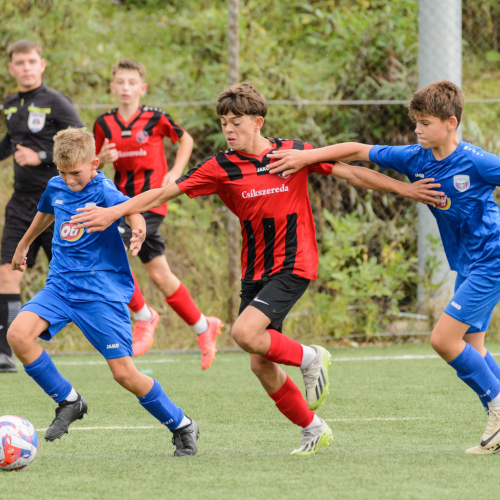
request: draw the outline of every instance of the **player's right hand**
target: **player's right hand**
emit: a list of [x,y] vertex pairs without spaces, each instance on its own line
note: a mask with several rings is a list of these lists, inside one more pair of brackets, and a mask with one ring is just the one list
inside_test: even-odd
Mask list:
[[109,227],[114,221],[120,218],[120,215],[115,215],[114,208],[116,207],[111,207],[107,208],[94,206],[94,207],[77,208],[77,212],[82,212],[72,216],[71,221],[80,225],[81,228],[87,228],[88,233],[103,231]]
[[267,157],[276,160],[269,165],[271,175],[272,174],[282,173],[282,177],[286,178],[290,175],[298,171],[305,166],[311,163],[307,158],[307,151],[292,149],[290,150],[282,150],[267,154]]
[[27,265],[27,255],[29,248],[20,248],[18,247],[13,257],[11,262],[12,270],[16,270],[22,272],[26,271]]
[[100,151],[98,157],[101,164],[112,163],[119,159],[118,151],[115,143],[110,143],[108,139],[106,138]]

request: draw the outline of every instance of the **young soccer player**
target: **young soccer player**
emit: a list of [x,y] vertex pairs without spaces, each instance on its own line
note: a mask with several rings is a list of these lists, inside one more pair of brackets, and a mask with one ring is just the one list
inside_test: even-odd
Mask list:
[[[303,436],[299,448],[291,453],[311,456],[333,439],[332,432],[325,422],[313,412],[323,404],[329,390],[328,368],[331,356],[323,347],[302,345],[281,333],[283,320],[317,274],[318,254],[314,224],[308,194],[308,175],[315,172],[325,175],[335,175],[358,185],[376,189],[388,189],[432,202],[431,189],[424,182],[414,186],[396,181],[371,170],[339,164],[313,163],[298,174],[287,178],[269,175],[270,160],[266,155],[274,151],[313,148],[310,144],[295,140],[284,140],[260,135],[267,111],[266,99],[251,84],[243,83],[228,88],[218,96],[217,110],[229,149],[211,156],[171,185],[139,195],[126,203],[107,209],[82,208],[85,213],[72,218],[90,231],[104,229],[124,214],[141,212],[157,206],[184,193],[191,197],[216,193],[227,206],[240,219],[243,242],[241,258],[242,268],[242,284],[240,314],[232,329],[233,338],[251,357],[251,368],[279,410],[292,422],[301,427]],[[280,364],[300,367],[306,388],[306,401],[299,389],[281,368]]]
[[[122,59],[113,66],[110,88],[118,101],[118,107],[97,118],[94,127],[97,152],[101,164],[112,162],[116,171],[115,184],[122,193],[132,197],[147,190],[167,185],[179,178],[188,162],[193,148],[193,138],[161,109],[141,105],[140,100],[147,90],[147,85],[144,81],[146,71],[142,64],[134,60]],[[167,213],[167,203],[144,213],[147,228],[145,241],[138,255],[148,272],[151,280],[166,297],[166,301],[181,318],[194,329],[202,353],[201,366],[203,370],[209,369],[216,353],[216,338],[221,332],[222,323],[220,319],[203,315],[194,302],[187,288],[171,271],[165,256],[165,243],[158,229]],[[135,356],[142,356],[152,345],[155,331],[160,319],[158,313],[146,304],[138,283],[134,276],[135,292],[129,305],[135,320],[133,350]],[[163,141],[166,136],[172,143],[180,142],[174,166],[168,172]],[[122,223],[121,230],[125,246],[129,246],[132,231]]]
[[[46,285],[34,298],[24,305],[8,331],[8,340],[14,352],[24,365],[25,370],[46,393],[57,402],[56,417],[46,432],[45,440],[53,441],[68,432],[69,425],[87,413],[87,402],[59,372],[48,354],[35,340],[39,337],[48,341],[72,320],[92,344],[106,359],[115,380],[138,397],[140,404],[171,431],[176,449],[174,456],[195,455],[197,450],[198,425],[183,413],[168,397],[158,382],[139,372],[132,361],[130,317],[126,305],[135,289],[125,249],[116,224],[102,233],[92,234],[70,222],[70,218],[80,205],[109,207],[128,199],[97,169],[99,161],[95,156],[95,144],[92,134],[82,130],[69,128],[56,134],[54,144],[54,159],[60,175],[51,179],[38,205],[38,211],[31,225],[19,244],[12,261],[12,269],[25,271],[30,245],[42,231],[55,221],[52,258]],[[137,214],[125,218],[132,229],[130,248],[134,256],[139,252],[146,233],[146,225],[142,215]]]
[[428,85],[414,94],[409,105],[409,115],[416,123],[416,132],[420,145],[390,147],[348,143],[340,144],[311,151],[278,152],[269,156],[279,160],[273,165],[272,173],[291,174],[312,162],[342,160],[346,161],[369,160],[384,168],[389,168],[404,174],[413,182],[422,177],[431,176],[440,184],[443,192],[436,207],[430,208],[437,221],[448,261],[452,270],[457,271],[455,294],[432,331],[431,343],[436,352],[456,371],[458,376],[477,394],[488,412],[487,426],[479,445],[465,451],[470,454],[489,454],[500,452],[500,367],[484,346],[485,333],[489,325],[493,310],[500,299],[500,212],[492,193],[500,183],[500,158],[468,143],[459,140],[456,131],[461,119],[464,102],[463,92],[450,81],[438,81]]

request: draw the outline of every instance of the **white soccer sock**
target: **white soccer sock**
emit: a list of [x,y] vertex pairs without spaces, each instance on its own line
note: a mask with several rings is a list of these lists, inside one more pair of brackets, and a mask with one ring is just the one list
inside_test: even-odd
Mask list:
[[500,394],[498,394],[493,400],[488,403],[489,405],[490,406],[495,407],[499,407],[500,405]]
[[188,425],[192,422],[189,418],[184,415],[182,420],[181,423],[174,429],[178,429],[184,427]]
[[317,426],[321,424],[321,419],[315,414],[313,419],[311,423],[306,427],[304,428],[307,430],[313,427]]
[[78,393],[72,387],[70,394],[67,396],[66,401],[70,402],[74,402],[77,401],[78,397]]
[[204,333],[208,330],[208,322],[204,314],[201,314],[201,316],[199,320],[193,326],[194,330],[197,335],[200,335]]
[[302,362],[300,367],[301,369],[305,369],[311,362],[315,360],[317,356],[317,352],[315,348],[308,346],[302,345],[303,349],[303,353]]
[[133,312],[133,316],[135,321],[148,321],[152,318],[152,314],[150,310],[147,305],[146,303],[139,311],[135,312]]

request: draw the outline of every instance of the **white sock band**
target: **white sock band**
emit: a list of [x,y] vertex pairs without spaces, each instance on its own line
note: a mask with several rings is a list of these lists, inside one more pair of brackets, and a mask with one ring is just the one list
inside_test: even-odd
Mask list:
[[315,348],[308,346],[302,345],[303,349],[303,355],[302,362],[300,367],[301,369],[305,369],[311,362],[315,360],[317,356],[317,352]]
[[201,316],[199,320],[193,326],[195,333],[198,335],[205,333],[208,329],[208,322],[204,314],[201,314]]
[[70,402],[74,402],[77,401],[78,397],[78,393],[72,387],[70,394],[67,396],[66,401]]
[[191,420],[187,417],[184,415],[182,420],[181,423],[175,428],[178,429],[184,427],[190,424],[191,422]]
[[490,406],[495,407],[499,407],[500,405],[500,394],[499,393],[493,400],[488,403],[489,405]]
[[147,305],[146,303],[139,311],[135,312],[133,312],[133,316],[135,321],[148,321],[152,318],[152,314]]
[[313,419],[311,423],[306,427],[305,428],[305,429],[309,429],[310,428],[321,424],[321,419],[315,414]]

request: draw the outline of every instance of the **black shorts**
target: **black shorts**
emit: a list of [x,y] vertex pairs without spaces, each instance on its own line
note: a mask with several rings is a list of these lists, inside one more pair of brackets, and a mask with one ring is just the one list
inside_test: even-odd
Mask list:
[[[151,212],[145,212],[143,215],[146,222],[146,237],[138,254],[139,257],[142,263],[148,263],[156,257],[160,255],[164,255],[165,249],[165,243],[158,229],[162,223],[165,216]],[[132,235],[132,230],[123,221],[119,228],[124,244],[129,248]]]
[[239,312],[240,315],[246,307],[250,305],[256,308],[264,314],[270,319],[270,327],[280,332],[282,331],[282,322],[295,304],[305,292],[311,280],[296,276],[292,274],[276,274],[258,281],[248,281],[242,280],[241,296],[241,302]]
[[[37,212],[37,206],[41,196],[25,194],[14,193],[5,210],[5,223],[1,243],[1,265],[11,263],[18,244],[30,226]],[[32,268],[35,264],[37,255],[41,246],[50,261],[52,257],[52,250],[53,224],[37,237],[31,245],[27,257],[27,266]]]

